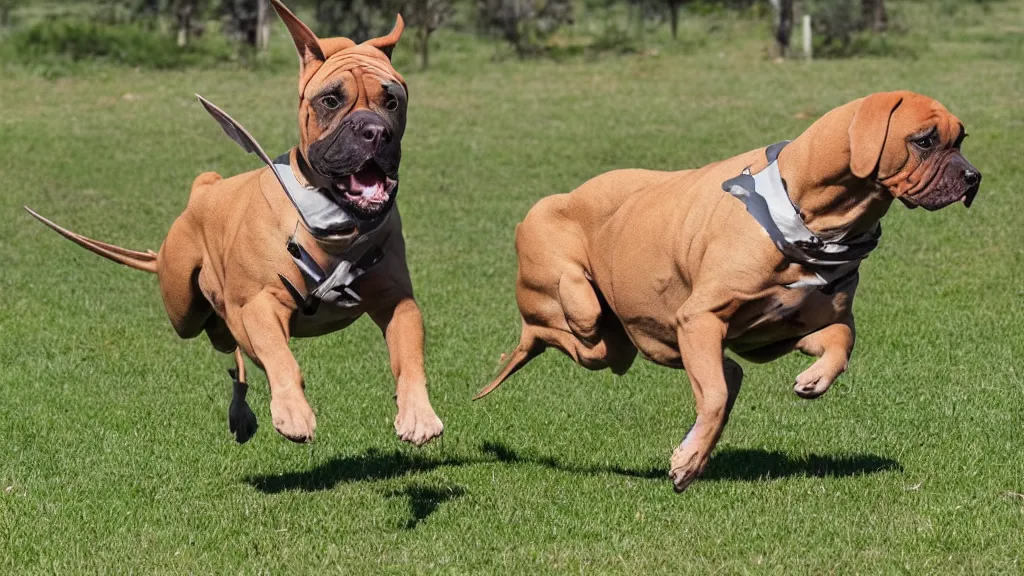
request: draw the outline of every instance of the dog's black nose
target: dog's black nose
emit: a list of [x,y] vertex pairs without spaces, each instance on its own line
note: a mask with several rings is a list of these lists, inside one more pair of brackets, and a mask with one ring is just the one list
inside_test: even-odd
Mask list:
[[964,180],[968,187],[974,187],[979,185],[982,177],[980,173],[973,169],[966,169],[963,174]]
[[375,144],[379,143],[382,138],[385,131],[384,125],[376,124],[364,124],[360,130],[360,134],[363,139],[367,141]]

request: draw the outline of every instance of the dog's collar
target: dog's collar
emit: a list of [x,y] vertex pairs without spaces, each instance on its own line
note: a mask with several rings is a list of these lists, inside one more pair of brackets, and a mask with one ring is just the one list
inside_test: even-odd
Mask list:
[[[287,196],[298,212],[301,224],[316,238],[325,238],[333,235],[350,233],[355,228],[362,236],[379,228],[389,217],[391,210],[387,210],[380,216],[367,220],[354,215],[330,199],[330,192],[314,187],[301,184],[296,178],[290,162],[290,153],[286,153],[272,161],[256,141],[239,123],[213,104],[199,96],[200,101],[204,107],[220,125],[224,132],[247,152],[254,153],[272,170]],[[391,195],[397,195],[397,184]]]
[[[299,214],[304,227],[315,237],[322,238],[356,229],[362,234],[366,234],[381,227],[391,213],[390,208],[376,218],[368,220],[359,219],[329,198],[329,191],[301,184],[295,176],[291,165],[290,152],[286,152],[275,159],[270,166]],[[392,193],[392,198],[398,193],[397,183]]]
[[790,198],[779,170],[778,155],[790,141],[785,141],[769,146],[766,150],[768,166],[756,174],[751,174],[748,167],[739,175],[723,183],[721,188],[742,201],[748,211],[769,236],[779,251],[789,259],[810,269],[815,276],[787,285],[792,288],[811,286],[817,287],[826,292],[834,290],[839,282],[850,277],[857,269],[861,261],[877,246],[881,233],[880,223],[868,231],[855,237],[824,240],[808,229]]

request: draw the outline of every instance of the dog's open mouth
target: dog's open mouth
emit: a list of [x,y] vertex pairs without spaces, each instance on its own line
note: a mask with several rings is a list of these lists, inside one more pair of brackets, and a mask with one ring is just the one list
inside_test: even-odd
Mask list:
[[964,205],[965,207],[970,208],[979,190],[979,186],[973,186],[968,189],[960,199],[960,200]]
[[398,181],[388,177],[385,173],[373,160],[368,160],[360,170],[350,175],[342,177],[334,181],[336,200],[353,208],[360,214],[372,216],[377,214],[387,206],[392,197]]

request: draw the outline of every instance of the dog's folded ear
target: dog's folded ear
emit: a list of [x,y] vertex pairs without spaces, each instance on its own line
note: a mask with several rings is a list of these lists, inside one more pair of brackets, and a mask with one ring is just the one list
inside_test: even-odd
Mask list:
[[858,178],[869,178],[878,168],[888,133],[891,116],[903,100],[903,93],[899,92],[875,93],[864,98],[850,125],[849,132],[851,158],[850,163],[851,172]]
[[326,60],[319,41],[313,32],[286,7],[278,0],[270,0],[270,3],[289,31],[299,55],[301,65],[300,82],[300,93],[302,87],[315,70]]
[[372,46],[378,49],[382,52],[390,59],[394,48],[398,42],[404,30],[405,25],[402,17],[400,14],[396,16],[396,21],[394,27],[387,35],[367,40],[364,44]]

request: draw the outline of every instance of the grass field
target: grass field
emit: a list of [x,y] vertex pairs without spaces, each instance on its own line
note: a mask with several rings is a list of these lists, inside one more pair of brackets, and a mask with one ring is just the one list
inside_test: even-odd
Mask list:
[[[944,16],[919,3],[904,5],[918,57],[774,63],[767,56],[763,23],[687,21],[683,35],[705,39],[634,56],[523,62],[493,59],[489,50],[454,41],[434,53],[435,70],[420,74],[402,52],[411,97],[401,200],[412,273],[427,326],[428,374],[435,407],[447,426],[444,440],[419,450],[400,444],[393,434],[392,381],[382,338],[367,319],[334,336],[293,342],[320,425],[313,445],[295,446],[272,431],[265,378],[254,374],[250,399],[263,427],[249,445],[236,446],[227,428],[228,364],[202,340],[179,341],[166,320],[154,278],[103,261],[51,233],[20,210],[24,203],[81,233],[133,248],[156,248],[185,201],[193,176],[208,169],[231,175],[258,166],[222,135],[191,95],[200,92],[242,121],[270,152],[295,142],[295,71],[212,70],[154,73],[108,67],[53,82],[19,73],[0,78],[0,392],[0,572],[241,573],[746,573],[1020,573],[1024,571],[1024,30],[1024,2],[1005,1]],[[818,114],[869,92],[906,88],[937,97],[963,120],[970,134],[963,151],[986,177],[975,206],[929,213],[893,206],[880,248],[864,263],[857,303],[858,343],[849,371],[823,399],[807,403],[791,393],[792,379],[810,360],[794,355],[768,365],[748,366],[744,390],[704,479],[676,496],[666,475],[669,455],[695,417],[686,374],[639,361],[626,377],[588,372],[555,353],[544,355],[483,403],[468,401],[518,337],[511,230],[536,200],[619,166],[683,169],[798,135]]]

